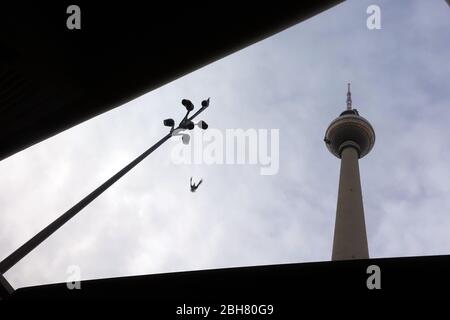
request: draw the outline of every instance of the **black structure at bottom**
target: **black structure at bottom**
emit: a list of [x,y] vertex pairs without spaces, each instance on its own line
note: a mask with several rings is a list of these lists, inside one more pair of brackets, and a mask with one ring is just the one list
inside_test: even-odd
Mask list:
[[[445,297],[450,284],[450,255],[444,256],[433,256],[340,261],[246,267],[171,273],[82,281],[80,290],[69,290],[65,283],[19,288],[10,296],[8,300],[45,299],[82,300],[91,299],[134,299],[149,300],[157,312],[171,314],[176,306],[192,303],[215,305],[218,309],[220,304],[233,303],[259,303],[281,305],[279,312],[287,312],[291,305],[282,302],[307,298],[360,298],[364,299]],[[373,264],[380,268],[381,289],[367,289],[367,279],[371,276],[367,272],[367,268]]]

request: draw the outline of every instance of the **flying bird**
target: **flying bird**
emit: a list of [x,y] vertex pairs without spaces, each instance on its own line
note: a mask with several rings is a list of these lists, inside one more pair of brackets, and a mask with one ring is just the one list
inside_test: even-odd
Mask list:
[[190,187],[191,192],[195,192],[199,186],[202,182],[204,180],[200,179],[200,180],[197,184],[193,183],[192,179],[193,179],[191,176],[190,181]]

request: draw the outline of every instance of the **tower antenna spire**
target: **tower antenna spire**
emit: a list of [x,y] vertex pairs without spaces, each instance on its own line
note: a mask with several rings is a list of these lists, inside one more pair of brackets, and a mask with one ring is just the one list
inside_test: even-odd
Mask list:
[[346,100],[347,104],[347,110],[351,110],[352,108],[352,103],[351,94],[350,87],[350,83],[348,83],[347,102]]

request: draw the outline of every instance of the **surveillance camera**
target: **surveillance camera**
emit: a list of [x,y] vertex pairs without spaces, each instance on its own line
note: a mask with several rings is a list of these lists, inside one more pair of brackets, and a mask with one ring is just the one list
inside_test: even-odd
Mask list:
[[192,111],[194,108],[194,106],[190,100],[184,99],[182,101],[183,106],[185,106],[188,111]]
[[204,121],[202,120],[198,122],[197,125],[199,127],[204,130],[206,130],[208,128],[208,124]]
[[194,129],[195,125],[192,121],[190,121],[186,124],[186,128],[190,130]]
[[184,145],[185,143],[185,145],[189,144],[190,140],[190,136],[187,134],[182,134],[182,141]]
[[210,98],[206,99],[208,100],[203,100],[201,104],[203,108],[204,107],[208,107],[209,105]]
[[176,124],[175,123],[173,119],[165,119],[163,122],[164,126],[171,127],[172,127]]

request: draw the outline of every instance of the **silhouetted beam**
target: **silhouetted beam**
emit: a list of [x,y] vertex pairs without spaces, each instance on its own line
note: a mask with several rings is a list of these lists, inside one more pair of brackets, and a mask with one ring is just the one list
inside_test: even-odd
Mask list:
[[[81,281],[81,290],[68,290],[66,283],[52,284],[18,289],[11,295],[11,300],[52,300],[56,299],[69,300],[107,299],[112,300],[134,299],[147,300],[146,305],[152,313],[158,311],[166,314],[174,314],[174,307],[195,302],[202,305],[237,303],[241,304],[245,303],[274,304],[276,309],[275,315],[279,315],[284,310],[292,310],[297,314],[304,299],[333,299],[346,298],[359,299],[448,297],[450,256],[433,256],[371,259],[272,265],[218,269],[122,277]],[[380,269],[381,290],[372,290],[367,287],[367,281],[371,274],[367,272],[368,267],[376,264]],[[288,301],[279,308],[281,301]],[[291,319],[287,316],[280,319]],[[173,305],[167,307],[166,303]]]
[[67,30],[66,25],[66,9],[73,1],[43,2],[23,2],[17,0],[2,4],[0,12],[0,160],[31,145],[122,104],[221,58],[300,22],[343,1],[340,0],[278,1],[242,4],[225,1],[211,1],[201,5],[195,5],[191,2],[180,2],[175,5],[163,2],[145,1],[129,4],[109,2],[105,5],[97,1],[80,2],[81,14],[81,30]]

